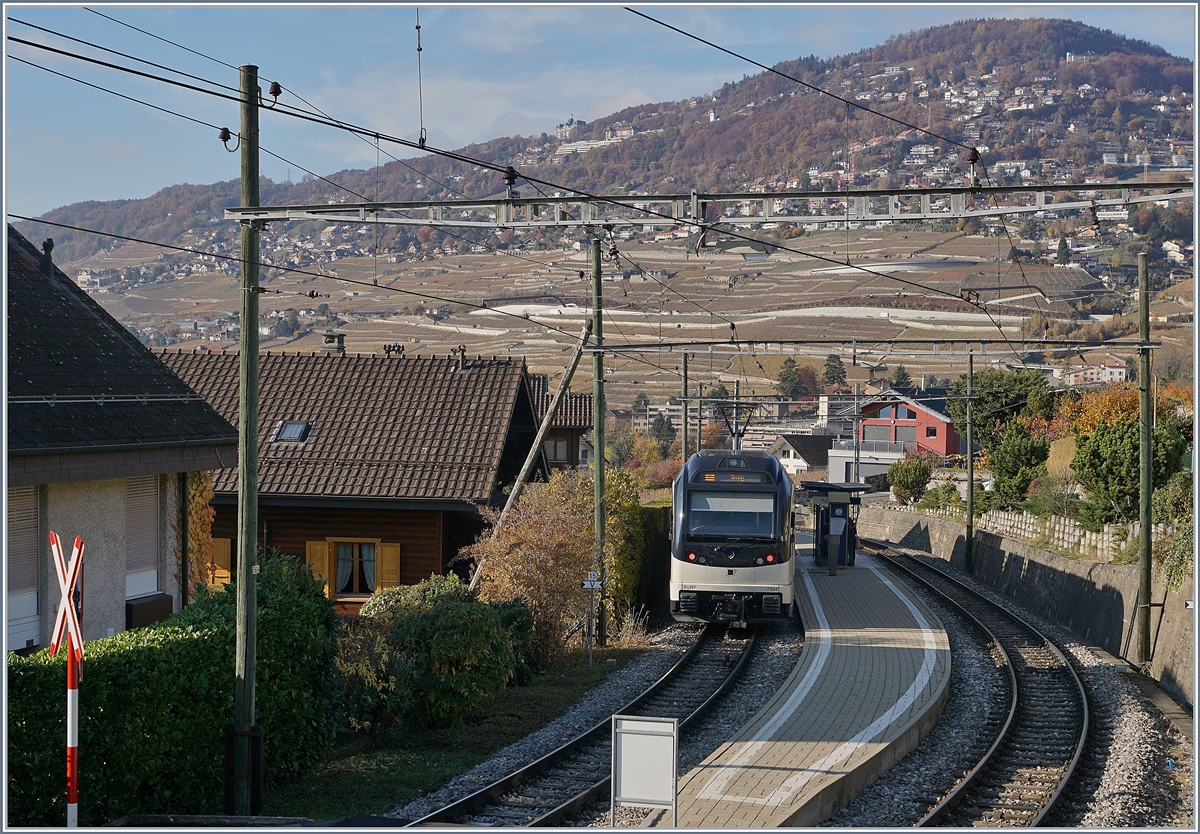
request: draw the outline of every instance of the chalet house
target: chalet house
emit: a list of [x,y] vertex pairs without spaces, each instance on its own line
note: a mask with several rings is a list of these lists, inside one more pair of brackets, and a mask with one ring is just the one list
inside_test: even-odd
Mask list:
[[768,452],[779,460],[784,470],[790,475],[799,475],[828,467],[829,452],[835,440],[834,436],[824,435],[783,434],[778,436]]
[[[593,428],[593,394],[577,394],[568,390],[559,404],[557,413],[543,442],[543,449],[548,465],[553,469],[569,468],[583,464],[584,437]],[[531,375],[530,382],[539,425],[548,411],[555,392],[551,389],[548,376],[543,375]]]
[[[885,473],[892,463],[914,454],[927,454],[942,456],[965,453],[965,448],[946,410],[945,389],[889,388],[860,403],[859,414],[858,454],[860,478]],[[839,441],[829,453],[829,480],[853,481],[855,441]]]
[[7,244],[8,340],[7,361],[6,644],[9,651],[48,646],[60,595],[48,534],[57,533],[68,556],[76,535],[84,540],[82,592],[84,639],[98,639],[165,617],[185,603],[182,564],[188,550],[179,532],[185,529],[187,474],[237,465],[237,431],[51,262],[52,241],[40,252],[10,225]]
[[[353,355],[335,348],[308,353],[263,353],[259,368],[259,542],[305,559],[342,611],[354,611],[375,589],[445,574],[460,548],[473,543],[485,526],[478,507],[501,505],[530,450],[537,430],[537,414],[524,362],[510,358],[424,357]],[[237,420],[239,359],[236,352],[162,352],[162,360],[228,419]],[[213,536],[225,570],[232,569],[229,554],[237,552],[237,470],[220,473],[215,480]],[[544,458],[539,458],[540,478],[547,477]]]

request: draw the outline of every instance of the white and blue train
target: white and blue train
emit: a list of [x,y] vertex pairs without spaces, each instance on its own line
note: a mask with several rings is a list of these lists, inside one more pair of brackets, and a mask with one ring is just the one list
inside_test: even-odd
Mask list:
[[794,614],[795,589],[793,484],[779,462],[767,453],[750,451],[705,450],[692,456],[674,481],[671,532],[670,609],[676,621],[742,624],[785,619]]

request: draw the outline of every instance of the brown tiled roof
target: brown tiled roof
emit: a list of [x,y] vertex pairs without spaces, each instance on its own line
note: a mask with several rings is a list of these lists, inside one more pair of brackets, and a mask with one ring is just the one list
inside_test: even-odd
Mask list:
[[[556,428],[591,429],[593,425],[593,395],[568,392],[563,397],[551,427]],[[531,375],[530,380],[539,422],[543,419],[548,410],[554,394],[557,389],[557,383],[552,388],[546,375]]]
[[9,456],[22,456],[209,447],[224,451],[235,460],[236,429],[157,359],[149,349],[56,267],[47,275],[41,268],[42,253],[10,225],[8,229],[7,297],[8,303],[7,397],[8,401],[7,439]]
[[[507,359],[468,359],[467,371],[456,370],[458,358],[361,356],[334,352],[268,353],[259,356],[259,495],[487,502],[492,496],[507,438],[522,397],[528,407],[527,375],[523,363]],[[239,361],[237,352],[162,352],[161,359],[233,422],[237,422]],[[304,443],[271,442],[281,420],[309,421],[314,425]],[[236,491],[236,470],[218,474],[214,487],[219,493]]]

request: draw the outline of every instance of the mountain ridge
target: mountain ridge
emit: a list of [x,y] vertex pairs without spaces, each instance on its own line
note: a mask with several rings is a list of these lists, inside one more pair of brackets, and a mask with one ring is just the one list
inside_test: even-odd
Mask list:
[[[798,58],[775,65],[778,70],[855,102],[866,94],[865,105],[911,124],[937,124],[933,132],[950,140],[928,141],[953,164],[954,142],[988,147],[987,162],[1048,156],[1099,167],[1104,147],[1148,146],[1166,133],[1191,141],[1191,118],[1175,121],[1155,113],[1158,95],[1191,99],[1192,62],[1171,56],[1161,47],[1065,19],[975,19],[894,35],[879,45],[829,59]],[[896,186],[904,156],[918,138],[898,142],[895,124],[773,74],[764,71],[690,99],[630,107],[591,122],[574,139],[599,140],[618,127],[633,138],[577,153],[556,154],[567,139],[509,136],[465,146],[456,154],[509,165],[543,179],[592,192],[630,194],[688,189],[729,191],[769,176],[807,184],[810,172],[838,167],[854,183],[861,177],[844,159],[846,147],[863,146],[849,164],[871,172],[867,181]],[[174,184],[140,200],[88,201],[60,207],[41,215],[46,220],[176,244],[193,228],[218,218],[218,235],[236,235],[236,229],[222,220],[223,208],[240,204],[237,180],[200,185]],[[353,192],[374,194],[377,178],[380,200],[449,199],[455,190],[477,199],[503,190],[499,174],[443,158],[426,156],[387,164],[378,169],[345,169],[324,177]],[[1060,93],[1060,103],[1040,101],[1013,116],[998,102],[973,119],[950,121],[949,92],[968,88],[987,99],[990,84],[1006,94],[1033,83]],[[337,187],[309,178],[299,183],[262,182],[261,204],[317,203],[354,199]],[[56,239],[56,257],[67,263],[83,259],[107,246],[103,237],[26,222],[15,223],[30,240],[46,234]],[[395,252],[414,244],[428,245],[415,228],[389,227],[380,240],[380,248]],[[1084,86],[1100,93],[1081,95]],[[889,141],[868,145],[881,135]],[[1032,127],[1041,134],[1030,142]]]

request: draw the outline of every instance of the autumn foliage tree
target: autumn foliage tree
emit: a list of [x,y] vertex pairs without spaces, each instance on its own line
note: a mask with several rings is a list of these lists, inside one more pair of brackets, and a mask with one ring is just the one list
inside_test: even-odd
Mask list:
[[[555,471],[548,483],[529,485],[509,513],[497,536],[487,532],[474,544],[460,551],[460,558],[483,563],[479,595],[489,602],[523,598],[533,618],[531,649],[540,668],[548,668],[562,655],[570,629],[587,618],[588,594],[579,583],[595,567],[593,549],[593,481],[589,472],[578,470]],[[644,546],[636,478],[632,473],[608,467],[605,474],[605,559],[607,574],[606,598],[616,627],[634,597]],[[499,516],[494,509],[483,509],[484,516],[494,524]]]

